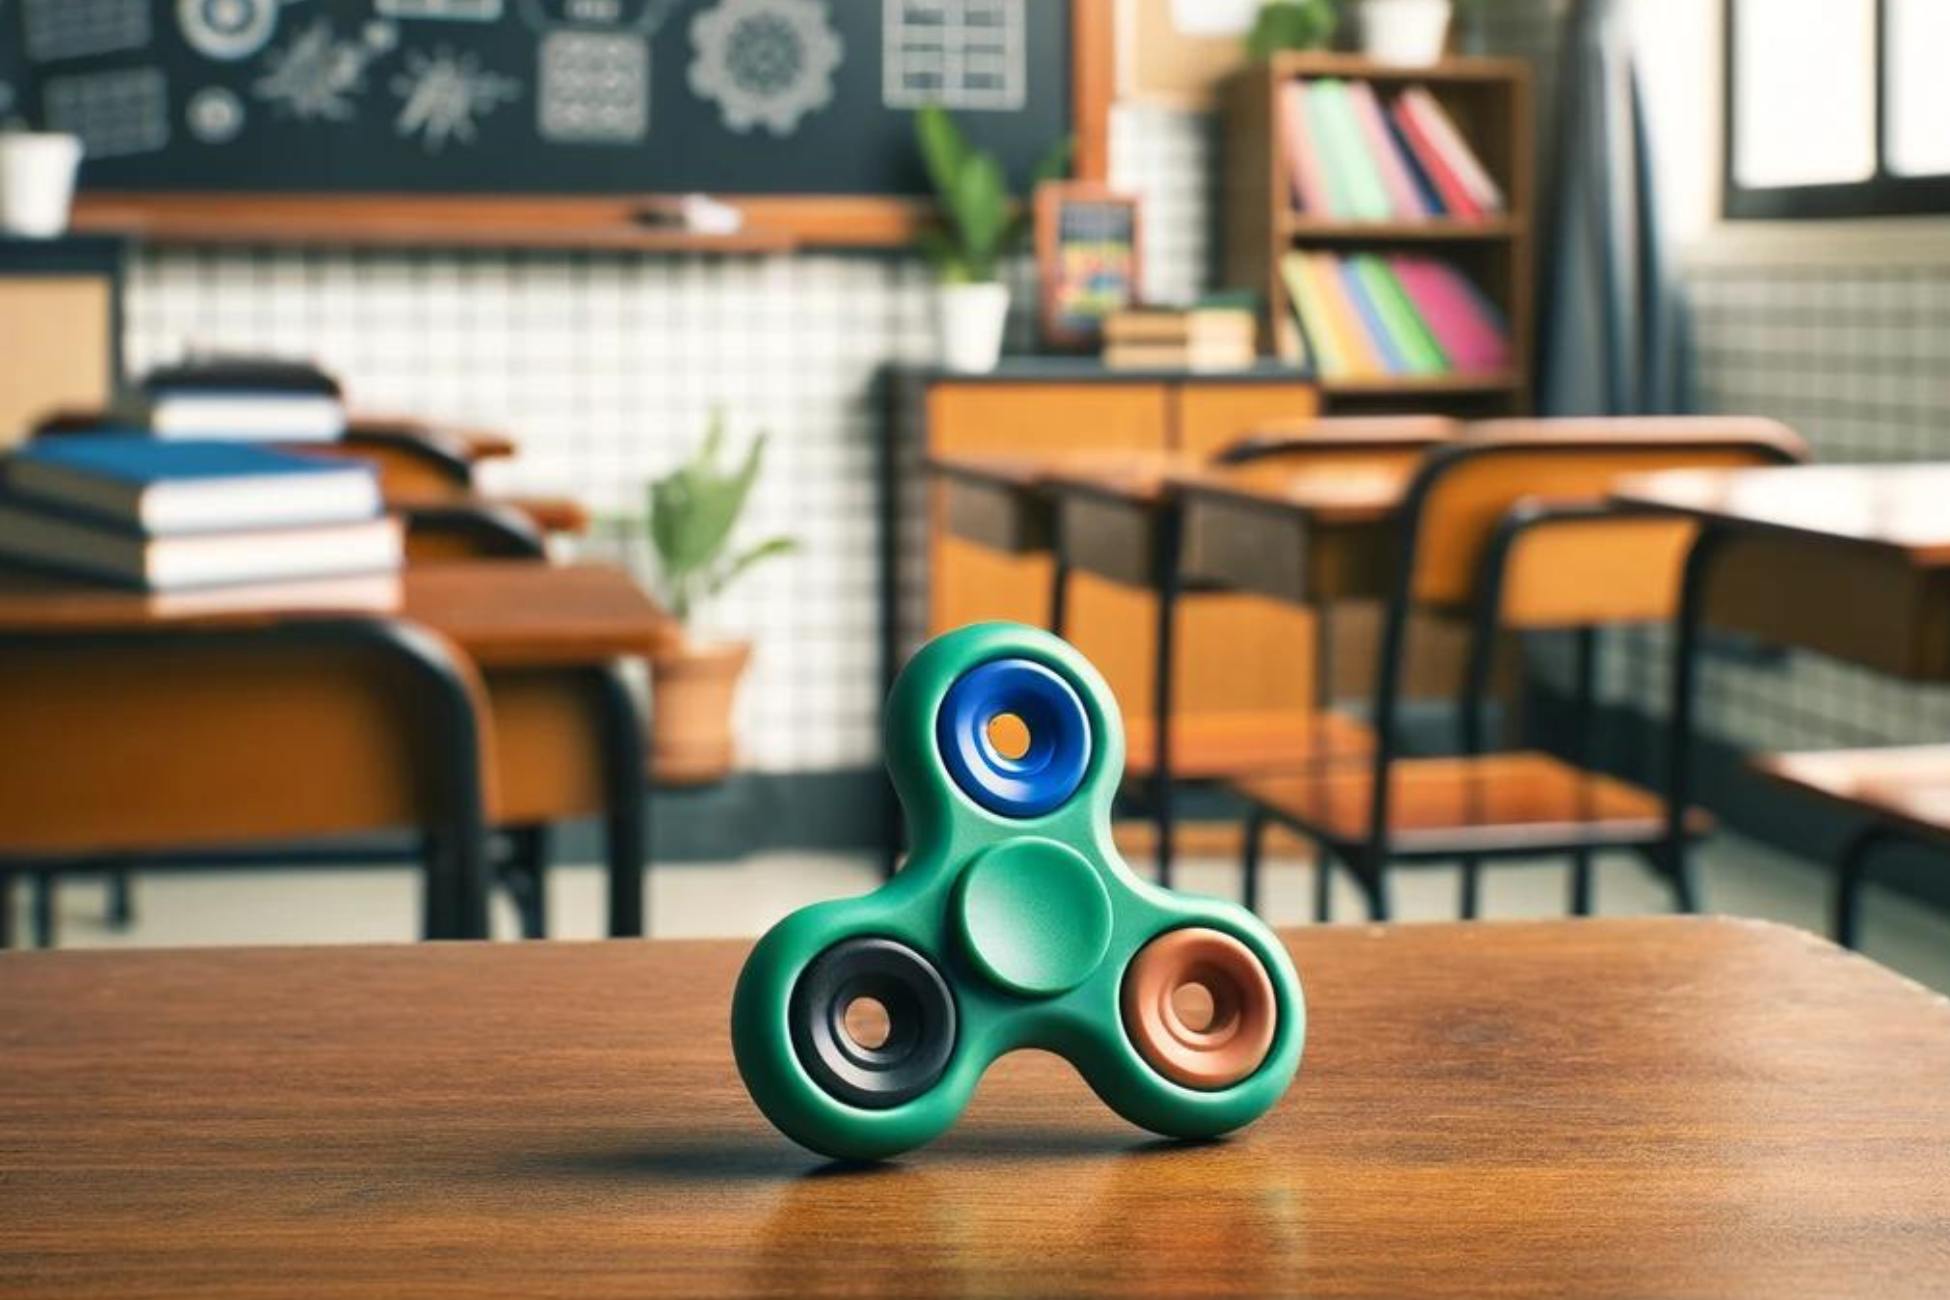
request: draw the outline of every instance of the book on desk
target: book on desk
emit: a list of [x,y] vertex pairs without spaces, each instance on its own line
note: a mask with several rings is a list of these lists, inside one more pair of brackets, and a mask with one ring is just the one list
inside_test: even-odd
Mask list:
[[347,420],[341,386],[329,374],[308,363],[256,357],[209,357],[151,371],[134,390],[118,401],[111,412],[118,423],[167,439],[294,443],[332,441],[344,436]]
[[214,442],[170,442],[138,434],[38,440],[9,458],[0,499],[0,555],[16,562],[158,591],[202,588],[237,583],[396,571],[402,563],[403,541],[398,521],[385,517],[375,472],[363,464],[315,459],[270,448]]

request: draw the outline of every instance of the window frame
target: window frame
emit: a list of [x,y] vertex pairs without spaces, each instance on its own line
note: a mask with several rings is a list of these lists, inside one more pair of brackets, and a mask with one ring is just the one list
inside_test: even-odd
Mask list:
[[1809,220],[1889,216],[1950,215],[1950,175],[1902,176],[1888,170],[1887,147],[1891,108],[1885,35],[1890,0],[1873,0],[1875,67],[1875,173],[1866,180],[1801,186],[1754,187],[1741,184],[1737,178],[1735,149],[1737,137],[1735,75],[1739,0],[1722,0],[1723,33],[1722,68],[1722,218],[1734,220]]

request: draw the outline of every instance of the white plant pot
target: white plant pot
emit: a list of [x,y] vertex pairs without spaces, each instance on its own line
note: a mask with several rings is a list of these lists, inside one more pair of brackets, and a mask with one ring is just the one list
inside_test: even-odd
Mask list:
[[965,373],[984,373],[994,370],[1000,358],[1009,303],[1009,289],[1001,283],[974,283],[970,284],[943,284],[938,287],[937,307],[942,363],[948,370]]
[[29,132],[0,132],[0,234],[51,239],[67,230],[82,148],[81,141],[73,135]]
[[1444,55],[1448,28],[1453,14],[1453,0],[1363,0],[1360,12],[1362,48],[1364,53],[1378,61],[1396,65],[1425,66],[1438,62]]

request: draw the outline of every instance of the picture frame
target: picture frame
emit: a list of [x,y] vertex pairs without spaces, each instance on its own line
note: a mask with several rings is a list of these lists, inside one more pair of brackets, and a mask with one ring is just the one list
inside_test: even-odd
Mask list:
[[1101,346],[1103,317],[1142,301],[1142,216],[1140,200],[1095,181],[1056,181],[1038,185],[1033,198],[1035,242],[1039,279],[1039,327],[1043,346],[1050,351],[1087,352]]

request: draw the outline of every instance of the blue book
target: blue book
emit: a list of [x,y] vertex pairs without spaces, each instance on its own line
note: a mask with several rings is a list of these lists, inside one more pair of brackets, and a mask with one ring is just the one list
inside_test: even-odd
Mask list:
[[372,520],[382,512],[377,474],[361,462],[300,455],[251,444],[158,440],[147,436],[116,435],[58,435],[34,439],[7,459],[7,486],[24,498],[77,511],[155,536],[243,529],[281,528]]
[[1342,280],[1347,298],[1352,302],[1388,374],[1408,373],[1409,364],[1393,336],[1387,328],[1382,316],[1350,259],[1337,259],[1337,270]]
[[1404,135],[1400,125],[1392,113],[1383,113],[1382,117],[1410,178],[1422,197],[1429,212],[1437,218],[1450,215],[1437,189],[1424,169],[1421,160]]

